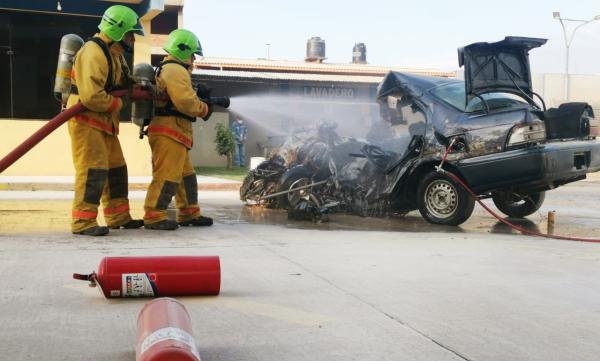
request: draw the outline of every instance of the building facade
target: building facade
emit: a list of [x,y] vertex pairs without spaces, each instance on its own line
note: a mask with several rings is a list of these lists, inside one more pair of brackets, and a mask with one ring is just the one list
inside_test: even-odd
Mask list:
[[[377,84],[390,69],[363,64],[330,64],[321,62],[206,58],[196,62],[193,76],[194,82],[204,82],[214,88],[213,95],[232,97],[231,112],[221,110],[214,113],[208,122],[197,121],[194,125],[194,147],[191,153],[194,165],[225,165],[225,159],[216,153],[214,141],[216,123],[228,126],[232,120],[242,116],[249,124],[248,157],[265,155],[268,150],[278,145],[289,131],[298,126],[309,126],[322,119],[332,120],[340,123],[340,127],[355,130],[362,124],[371,122],[376,116],[374,98]],[[60,105],[53,99],[52,92],[60,39],[64,34],[75,33],[86,39],[97,32],[97,26],[105,9],[112,4],[122,4],[131,7],[139,14],[147,36],[137,38],[133,57],[129,61],[131,65],[143,62],[157,65],[165,55],[162,45],[172,30],[183,27],[183,0],[131,0],[115,1],[81,0],[34,1],[4,0],[0,5],[0,73],[3,80],[0,84],[0,121],[2,125],[2,141],[0,145],[0,156],[8,153],[60,111]],[[50,135],[2,174],[21,176],[61,176],[74,174],[67,126],[62,126]],[[138,127],[128,122],[128,112],[123,111],[119,137],[128,166],[130,175],[151,175],[151,155],[147,141],[138,139]],[[450,76],[454,74],[412,69],[392,69],[410,71],[429,75]]]
[[[0,122],[2,127],[0,147],[0,155],[6,154],[60,112],[60,105],[53,97],[52,92],[61,36],[73,32],[85,39],[95,34],[103,12],[110,6],[116,4],[126,5],[138,13],[146,33],[145,37],[136,37],[134,56],[127,60],[132,64],[143,62],[150,63],[153,57],[161,55],[155,45],[161,42],[170,31],[182,26],[183,0],[135,0],[113,1],[87,0],[51,0],[41,1],[1,0],[0,5],[0,82]],[[72,175],[74,171],[72,164],[69,138],[66,126],[61,126],[22,158],[6,170],[2,175]],[[150,152],[147,142],[137,139],[137,128],[131,124],[124,123],[121,127],[120,139],[131,175],[147,175],[151,173]],[[125,111],[122,118],[128,118]]]

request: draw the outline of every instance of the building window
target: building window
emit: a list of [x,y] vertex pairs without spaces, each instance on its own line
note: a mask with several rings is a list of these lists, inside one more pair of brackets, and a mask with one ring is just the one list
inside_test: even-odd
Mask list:
[[164,59],[165,55],[161,54],[155,54],[151,55],[151,65],[156,67],[156,66],[160,65],[161,61]]
[[151,20],[151,32],[154,34],[160,34],[165,35],[178,28],[178,7],[168,7],[166,6],[164,11]]
[[85,39],[97,33],[98,18],[0,10],[0,80],[0,118],[48,119],[54,117],[60,110],[60,105],[53,97],[53,88],[61,37],[68,33],[75,33]]

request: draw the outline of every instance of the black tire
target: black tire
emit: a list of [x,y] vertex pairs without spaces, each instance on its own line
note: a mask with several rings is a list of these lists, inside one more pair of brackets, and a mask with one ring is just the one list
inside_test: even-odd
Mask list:
[[249,172],[245,177],[239,190],[240,196],[240,200],[243,201],[247,201],[248,199],[248,194],[252,185],[254,181],[254,176],[253,172]]
[[472,214],[474,207],[474,200],[466,191],[462,186],[449,177],[436,171],[432,171],[424,176],[418,187],[417,194],[417,204],[420,212],[424,219],[433,224],[458,226],[467,220]]
[[[310,179],[313,173],[306,167],[299,165],[288,170],[283,174],[280,180],[277,192],[285,191],[289,190],[292,184],[302,178]],[[277,198],[278,205],[283,208],[287,208],[290,206],[287,193],[278,197]]]
[[506,192],[492,192],[492,198],[495,205],[500,211],[510,217],[523,218],[536,212],[542,205],[545,199],[545,192],[534,193],[527,195],[522,195]]

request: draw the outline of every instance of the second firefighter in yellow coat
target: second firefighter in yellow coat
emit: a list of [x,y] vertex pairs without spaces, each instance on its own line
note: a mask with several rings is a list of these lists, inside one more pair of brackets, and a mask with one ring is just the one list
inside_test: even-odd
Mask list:
[[[170,33],[163,48],[169,54],[158,67],[156,80],[158,91],[167,93],[169,101],[156,103],[156,114],[147,129],[149,142],[152,152],[153,178],[148,190],[144,206],[145,212],[144,221],[146,229],[169,230],[177,229],[178,225],[209,226],[213,223],[211,218],[201,216],[197,198],[197,178],[189,156],[189,150],[192,146],[192,124],[198,116],[207,120],[211,112],[210,106],[200,100],[192,86],[191,77],[191,68],[195,54],[203,55],[200,44],[196,36],[190,31],[179,29]],[[167,208],[174,195],[178,212],[176,222],[167,219]]]

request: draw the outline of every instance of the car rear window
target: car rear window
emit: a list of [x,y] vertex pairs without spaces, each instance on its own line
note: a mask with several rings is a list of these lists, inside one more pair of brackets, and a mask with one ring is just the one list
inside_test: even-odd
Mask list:
[[[461,82],[442,85],[432,90],[431,93],[445,102],[462,111],[467,113],[476,112],[484,110],[484,106],[480,98],[473,98],[466,107],[465,104],[465,85]],[[490,109],[497,109],[504,108],[519,107],[526,103],[518,99],[518,97],[514,95],[505,93],[488,93],[482,95]]]

